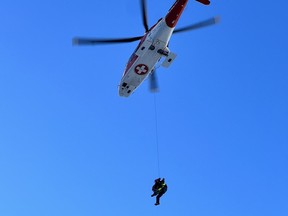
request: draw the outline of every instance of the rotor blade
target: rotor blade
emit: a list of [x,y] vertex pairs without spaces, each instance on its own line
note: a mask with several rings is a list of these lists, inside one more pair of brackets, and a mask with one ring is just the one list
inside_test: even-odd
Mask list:
[[159,90],[158,86],[158,82],[155,69],[153,69],[149,78],[150,78],[150,91],[154,93],[158,92]]
[[91,38],[73,38],[73,45],[91,45],[108,44],[123,43],[127,43],[136,41],[141,39],[144,36],[137,36],[139,37],[123,38],[107,39],[101,38],[103,39]]
[[143,24],[146,32],[150,31],[149,30],[147,15],[146,0],[141,0],[141,4],[142,18]]
[[181,28],[174,30],[173,34],[174,33],[178,33],[192,30],[198,29],[204,27],[205,27],[216,24],[217,23],[220,21],[220,17],[214,17],[209,19],[208,19],[197,23],[192,25]]

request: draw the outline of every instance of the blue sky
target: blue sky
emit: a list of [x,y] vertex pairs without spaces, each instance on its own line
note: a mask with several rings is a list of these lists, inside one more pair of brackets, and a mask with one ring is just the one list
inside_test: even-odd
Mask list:
[[[149,93],[147,81],[129,98],[119,98],[117,87],[127,61],[138,43],[91,47],[73,47],[70,40],[75,36],[116,37],[137,36],[143,34],[139,2],[134,0],[86,1],[36,1],[2,0],[0,4],[0,188],[0,216],[40,216],[140,215],[223,216],[288,215],[288,96],[288,83],[287,1],[213,1],[208,8],[190,0],[177,26],[184,26],[219,14],[222,20],[218,25],[196,31],[172,36],[169,49],[179,55],[169,69],[159,68],[158,73],[160,91],[156,96],[161,177],[165,177],[168,185],[168,192],[163,196],[160,206],[154,207],[154,199],[150,197],[153,180],[158,177],[155,124],[154,95]],[[148,1],[149,19],[150,26],[167,13],[174,0]]]

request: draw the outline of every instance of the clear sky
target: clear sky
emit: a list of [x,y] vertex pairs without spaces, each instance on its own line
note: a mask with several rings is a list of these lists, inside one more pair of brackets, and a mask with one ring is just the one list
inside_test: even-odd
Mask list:
[[[230,0],[212,1],[209,7],[190,0],[178,24],[184,26],[217,15],[221,16],[221,23],[212,27],[172,36],[169,49],[178,55],[170,69],[158,68],[160,91],[156,96],[160,165],[160,177],[165,177],[168,185],[168,191],[161,200],[161,205],[155,208],[151,189],[154,179],[158,177],[154,96],[148,90],[147,81],[129,98],[119,98],[117,88],[127,61],[138,43],[89,47],[72,47],[71,40],[73,36],[118,37],[138,36],[143,34],[139,2],[135,0],[85,0],[40,1],[1,0],[0,5],[0,216],[114,216],[118,215],[149,216],[159,215],[174,216],[288,216],[288,27],[288,4],[286,0],[272,1],[234,1]],[[167,12],[174,0],[147,0],[150,27]]]

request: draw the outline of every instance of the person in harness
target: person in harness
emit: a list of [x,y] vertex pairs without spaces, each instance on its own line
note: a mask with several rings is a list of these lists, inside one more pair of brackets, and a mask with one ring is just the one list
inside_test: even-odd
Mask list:
[[160,197],[166,192],[168,188],[164,178],[163,177],[161,181],[161,178],[157,178],[159,179],[155,179],[155,182],[152,188],[153,194],[150,196],[152,197],[156,196],[156,201],[155,205],[159,205],[160,203]]

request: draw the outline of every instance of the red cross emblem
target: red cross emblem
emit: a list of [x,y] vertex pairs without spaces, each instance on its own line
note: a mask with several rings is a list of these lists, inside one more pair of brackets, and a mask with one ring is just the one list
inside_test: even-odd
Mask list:
[[144,64],[140,64],[136,66],[134,70],[135,70],[135,73],[139,74],[137,75],[142,75],[146,74],[149,70],[148,66]]

